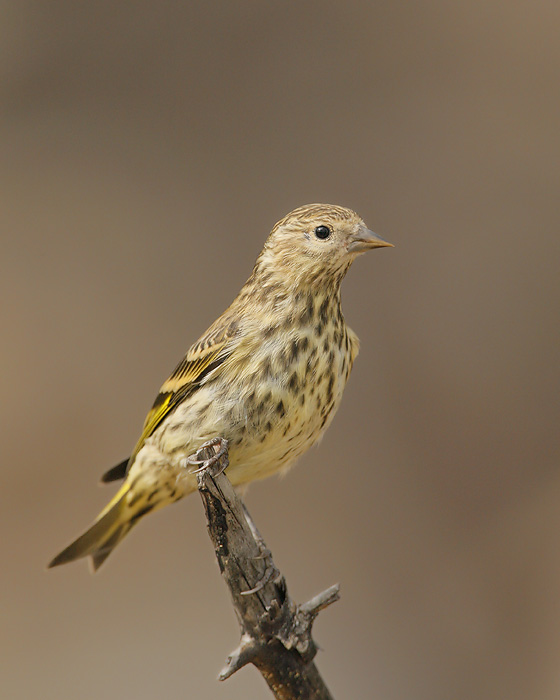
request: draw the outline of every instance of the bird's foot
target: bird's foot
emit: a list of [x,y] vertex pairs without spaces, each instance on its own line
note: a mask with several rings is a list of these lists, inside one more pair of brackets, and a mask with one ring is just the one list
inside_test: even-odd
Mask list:
[[270,581],[277,582],[283,577],[275,565],[270,551],[264,544],[262,540],[257,540],[259,551],[259,553],[253,558],[257,560],[265,560],[266,568],[262,576],[256,584],[255,586],[250,589],[241,592],[241,595],[250,595],[258,592],[264,588]]
[[198,468],[189,470],[195,475],[205,470],[209,470],[213,476],[217,476],[223,472],[229,464],[227,453],[228,447],[228,441],[224,438],[216,437],[206,442],[199,448],[195,454],[186,458],[185,462],[185,466],[191,465]]

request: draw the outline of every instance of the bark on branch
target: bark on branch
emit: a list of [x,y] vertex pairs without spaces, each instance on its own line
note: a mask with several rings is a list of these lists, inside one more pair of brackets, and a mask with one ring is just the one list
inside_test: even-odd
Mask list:
[[317,651],[311,632],[312,624],[320,611],[339,599],[339,585],[332,586],[303,605],[296,605],[289,597],[285,579],[275,567],[271,555],[243,503],[232,487],[224,472],[228,464],[227,440],[217,439],[205,444],[189,462],[197,466],[198,487],[205,508],[209,533],[213,543],[220,570],[229,589],[241,630],[240,644],[230,656],[219,677],[223,681],[248,663],[254,664],[262,674],[276,698],[280,700],[333,700],[313,661]]

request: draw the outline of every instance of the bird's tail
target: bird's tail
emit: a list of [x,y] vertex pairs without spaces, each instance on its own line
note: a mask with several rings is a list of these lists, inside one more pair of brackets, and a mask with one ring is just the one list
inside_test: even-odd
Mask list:
[[94,571],[98,569],[114,548],[124,537],[143,514],[148,511],[143,507],[131,507],[128,502],[127,495],[130,488],[129,484],[125,483],[98,517],[90,528],[55,557],[47,566],[50,568],[88,556],[91,558]]

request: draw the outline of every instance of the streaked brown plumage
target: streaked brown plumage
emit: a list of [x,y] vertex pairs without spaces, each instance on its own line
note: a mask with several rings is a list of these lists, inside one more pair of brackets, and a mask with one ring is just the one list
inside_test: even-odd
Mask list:
[[322,204],[299,207],[276,224],[268,238],[250,276],[234,301],[190,350],[161,389],[146,420],[142,434],[129,460],[106,472],[104,482],[126,477],[125,483],[88,531],[54,558],[50,567],[90,555],[96,569],[141,516],[188,494],[196,489],[196,482],[185,461],[204,442],[219,435],[228,439],[230,464],[227,475],[235,486],[288,469],[300,455],[319,440],[336,412],[358,348],[358,338],[344,323],[340,302],[340,284],[354,258],[369,249],[390,245],[368,230],[358,215],[346,208]]

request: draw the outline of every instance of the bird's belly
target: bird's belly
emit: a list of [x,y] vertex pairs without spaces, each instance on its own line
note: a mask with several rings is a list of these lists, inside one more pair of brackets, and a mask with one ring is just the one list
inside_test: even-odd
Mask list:
[[264,478],[277,472],[285,472],[311,447],[319,441],[332,420],[340,404],[346,379],[334,366],[322,373],[318,373],[307,384],[298,386],[296,391],[283,387],[271,392],[269,410],[264,410],[262,415],[249,420],[241,429],[242,435],[233,435],[230,439],[230,466],[227,474],[234,485]]
[[239,485],[267,477],[275,473],[287,471],[295,462],[301,456],[320,439],[321,433],[317,427],[308,423],[283,425],[280,421],[275,427],[274,431],[263,439],[256,437],[248,440],[238,445],[233,445],[230,450],[230,465],[227,472],[229,478],[234,485]]
[[[237,384],[225,373],[220,380],[201,386],[193,397],[179,406],[149,441],[157,443],[157,448],[167,459],[177,473],[184,471],[185,458],[193,454],[203,442],[217,436],[228,438],[230,464],[227,474],[233,484],[238,485],[266,477],[276,472],[287,470],[306,450],[319,441],[338,408],[353,359],[341,350],[334,353],[309,352],[290,365],[288,372],[285,367],[259,378],[257,369],[249,373],[253,380],[244,387]],[[196,486],[193,476],[181,476],[186,491],[194,490]]]

